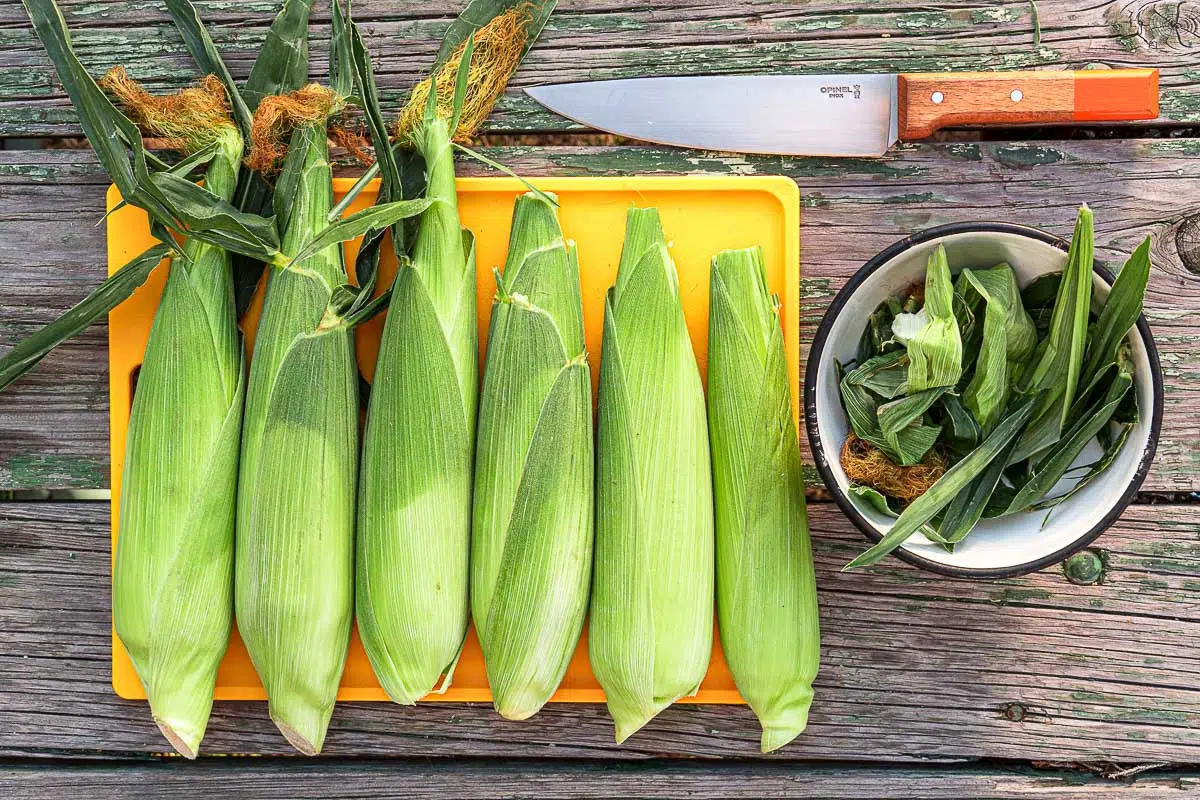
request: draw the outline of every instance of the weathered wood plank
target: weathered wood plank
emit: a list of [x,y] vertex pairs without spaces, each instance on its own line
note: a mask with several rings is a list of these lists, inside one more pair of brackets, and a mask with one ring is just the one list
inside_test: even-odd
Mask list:
[[[807,342],[834,292],[871,256],[905,234],[937,224],[982,219],[1021,222],[1069,236],[1076,206],[1086,201],[1096,209],[1099,259],[1116,268],[1144,235],[1154,238],[1154,267],[1146,307],[1162,357],[1167,392],[1166,415],[1157,459],[1145,486],[1146,490],[1191,491],[1200,488],[1200,356],[1193,343],[1200,332],[1200,141],[1187,139],[919,145],[905,146],[884,160],[836,160],[742,157],[657,148],[502,148],[491,152],[526,175],[701,174],[786,174],[796,179],[802,189],[803,334]],[[104,273],[103,229],[91,224],[101,216],[106,180],[88,151],[0,151],[0,351],[76,302]],[[105,333],[102,324],[65,347],[0,396],[0,488],[107,487],[108,481]],[[479,174],[479,167],[465,163],[463,172]]]
[[[842,574],[839,570],[864,543],[832,504],[813,504],[810,511],[822,608],[823,660],[809,732],[773,758],[896,761],[1000,758],[1037,760],[1200,763],[1200,615],[1194,601],[1200,581],[1200,506],[1136,506],[1096,544],[1106,565],[1101,583],[1076,587],[1058,568],[1020,579],[991,582],[954,581],[891,562],[869,572]],[[165,749],[143,704],[118,700],[111,691],[110,681],[108,505],[103,503],[47,504],[0,504],[0,756],[139,756]],[[530,757],[638,760],[661,756],[758,758],[756,722],[744,707],[682,706],[670,709],[621,747],[613,745],[611,724],[602,706],[553,704],[526,723],[504,722],[487,706],[425,704],[412,708],[367,703],[338,705],[326,746],[328,755]],[[288,753],[260,703],[217,703],[205,752]]]
[[231,800],[314,800],[331,796],[402,800],[414,797],[443,796],[471,800],[522,797],[582,798],[628,796],[665,799],[706,797],[741,798],[787,797],[826,800],[992,800],[1029,797],[1045,800],[1068,800],[1072,798],[1136,798],[1140,800],[1171,800],[1200,793],[1200,773],[1164,772],[1115,780],[1073,771],[968,766],[931,768],[892,767],[869,768],[817,765],[798,768],[782,764],[580,763],[512,761],[359,761],[339,763],[268,759],[248,761],[206,760],[191,764],[175,760],[149,763],[47,765],[27,763],[0,767],[0,794],[11,800],[40,800],[53,797],[143,798],[148,785],[153,785],[155,797],[165,799],[217,796]]
[[[1041,44],[1035,46],[1030,2],[1022,0],[995,3],[819,1],[799,5],[780,2],[711,3],[706,0],[658,0],[630,5],[619,0],[564,0],[513,84],[514,88],[546,81],[671,74],[754,72],[878,72],[1082,67],[1087,65],[1156,66],[1163,71],[1163,120],[1200,121],[1200,7],[1198,0],[1040,0]],[[196,77],[194,68],[156,0],[83,0],[62,3],[83,62],[95,73],[120,62],[155,88],[177,87]],[[77,131],[71,112],[17,0],[0,0],[0,135],[63,135]],[[391,108],[427,69],[442,31],[462,3],[443,0],[403,9],[386,0],[364,0],[354,5],[374,50],[385,103]],[[196,3],[214,26],[214,37],[237,77],[245,76],[277,3],[267,0],[239,4],[222,0]],[[511,90],[488,127],[493,131],[556,130],[574,127]],[[326,9],[319,8],[313,30],[314,76],[323,76],[329,31]]]

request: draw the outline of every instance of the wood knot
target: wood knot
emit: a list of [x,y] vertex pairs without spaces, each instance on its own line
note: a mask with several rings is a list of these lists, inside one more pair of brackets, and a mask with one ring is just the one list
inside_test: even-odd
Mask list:
[[1183,266],[1191,273],[1200,275],[1200,215],[1194,215],[1185,219],[1180,223],[1175,232],[1175,241],[1177,252]]
[[1024,720],[1029,710],[1022,703],[1009,703],[1003,705],[1000,710],[1003,717],[1009,721],[1014,722],[1020,722]]
[[1079,585],[1091,585],[1101,582],[1104,574],[1105,565],[1103,555],[1095,549],[1089,548],[1074,554],[1067,559],[1063,565],[1064,574],[1071,583]]
[[1144,49],[1176,51],[1200,47],[1200,4],[1194,0],[1119,0],[1110,6],[1106,13],[1111,32],[1124,48],[1132,52]]

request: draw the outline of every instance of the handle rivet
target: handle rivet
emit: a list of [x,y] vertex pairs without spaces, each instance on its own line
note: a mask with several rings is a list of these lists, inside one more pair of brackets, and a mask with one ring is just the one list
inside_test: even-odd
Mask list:
[[1022,91],[1019,89],[1014,89],[1010,95],[1011,100],[1015,103],[1022,101],[1024,96]]
[[933,103],[937,104],[941,104],[945,99],[945,95],[939,91],[937,91],[932,94],[931,99]]

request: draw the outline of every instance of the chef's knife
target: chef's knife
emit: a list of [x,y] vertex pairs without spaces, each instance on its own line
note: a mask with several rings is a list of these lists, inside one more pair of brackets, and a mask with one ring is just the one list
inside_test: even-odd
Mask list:
[[543,106],[590,127],[631,138],[675,146],[749,153],[834,156],[882,156],[895,142],[924,139],[940,128],[954,125],[1052,123],[1147,120],[1158,117],[1158,70],[1143,69],[1119,70],[1100,69],[1083,71],[765,76],[712,76],[658,77],[544,85],[525,90]]

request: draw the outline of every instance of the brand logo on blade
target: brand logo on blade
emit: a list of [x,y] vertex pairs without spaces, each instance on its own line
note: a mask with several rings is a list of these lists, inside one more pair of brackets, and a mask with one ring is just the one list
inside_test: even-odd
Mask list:
[[830,98],[842,98],[853,97],[853,99],[861,99],[862,90],[860,83],[846,86],[825,86],[820,89],[821,93]]

